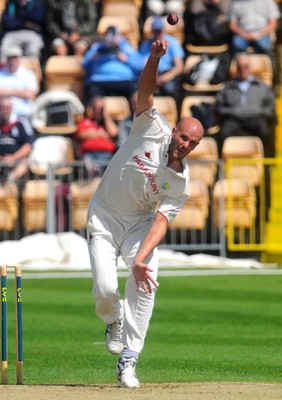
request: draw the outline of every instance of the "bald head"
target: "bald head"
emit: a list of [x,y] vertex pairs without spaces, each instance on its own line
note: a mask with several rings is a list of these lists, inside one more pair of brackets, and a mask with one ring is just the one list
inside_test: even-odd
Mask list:
[[176,128],[178,130],[180,130],[188,133],[193,135],[197,140],[201,140],[204,134],[204,129],[200,121],[197,119],[193,117],[185,117],[180,120]]
[[187,156],[200,142],[204,134],[204,130],[202,125],[198,119],[191,117],[187,117],[180,120],[176,128],[173,128],[172,133],[172,137],[169,149],[169,161],[178,161]]

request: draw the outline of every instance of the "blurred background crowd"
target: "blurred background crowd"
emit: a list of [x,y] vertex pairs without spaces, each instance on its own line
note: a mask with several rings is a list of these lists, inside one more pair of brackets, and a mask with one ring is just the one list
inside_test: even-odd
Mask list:
[[[57,139],[67,139],[71,145],[74,159],[82,160],[94,170],[99,163],[104,164],[100,172],[126,139],[131,127],[136,101],[138,77],[149,55],[152,41],[165,38],[169,43],[167,54],[160,60],[158,81],[155,92],[155,105],[173,128],[180,117],[193,116],[200,119],[205,129],[205,136],[211,138],[216,144],[219,159],[224,158],[226,140],[231,137],[253,136],[261,140],[264,157],[276,157],[275,132],[278,120],[276,103],[280,95],[281,11],[282,3],[278,0],[62,0],[1,0],[0,5],[0,179],[2,183],[11,182],[19,183],[32,169],[32,162],[39,160],[62,162],[67,152]],[[166,17],[171,11],[179,15],[179,22],[172,26],[167,23]]]

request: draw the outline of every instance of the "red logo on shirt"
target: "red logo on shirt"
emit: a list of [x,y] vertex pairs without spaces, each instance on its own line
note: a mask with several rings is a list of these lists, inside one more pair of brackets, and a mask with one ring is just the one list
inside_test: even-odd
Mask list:
[[[155,181],[155,178],[145,165],[142,162],[136,154],[133,158],[136,163],[136,164],[143,172],[148,179],[151,187],[155,195],[159,194],[159,191],[157,185]],[[150,157],[150,153],[146,151],[145,155],[148,153]]]

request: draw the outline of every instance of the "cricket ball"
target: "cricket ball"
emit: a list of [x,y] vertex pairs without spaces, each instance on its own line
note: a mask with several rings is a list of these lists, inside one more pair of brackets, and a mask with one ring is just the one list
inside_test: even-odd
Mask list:
[[167,16],[167,20],[168,24],[173,25],[177,24],[177,23],[179,19],[178,15],[175,13],[171,13]]

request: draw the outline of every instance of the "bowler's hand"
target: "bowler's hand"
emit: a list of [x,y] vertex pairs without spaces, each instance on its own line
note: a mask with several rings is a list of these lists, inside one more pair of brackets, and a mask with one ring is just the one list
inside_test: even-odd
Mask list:
[[149,272],[153,271],[149,266],[143,263],[136,263],[134,262],[132,266],[132,272],[135,279],[136,285],[136,289],[138,292],[139,288],[140,283],[141,284],[146,294],[151,294],[152,292],[151,286],[150,282],[157,288],[159,285]]
[[169,42],[165,40],[158,40],[154,42],[153,42],[151,46],[151,55],[156,58],[160,58],[161,57],[166,53]]

